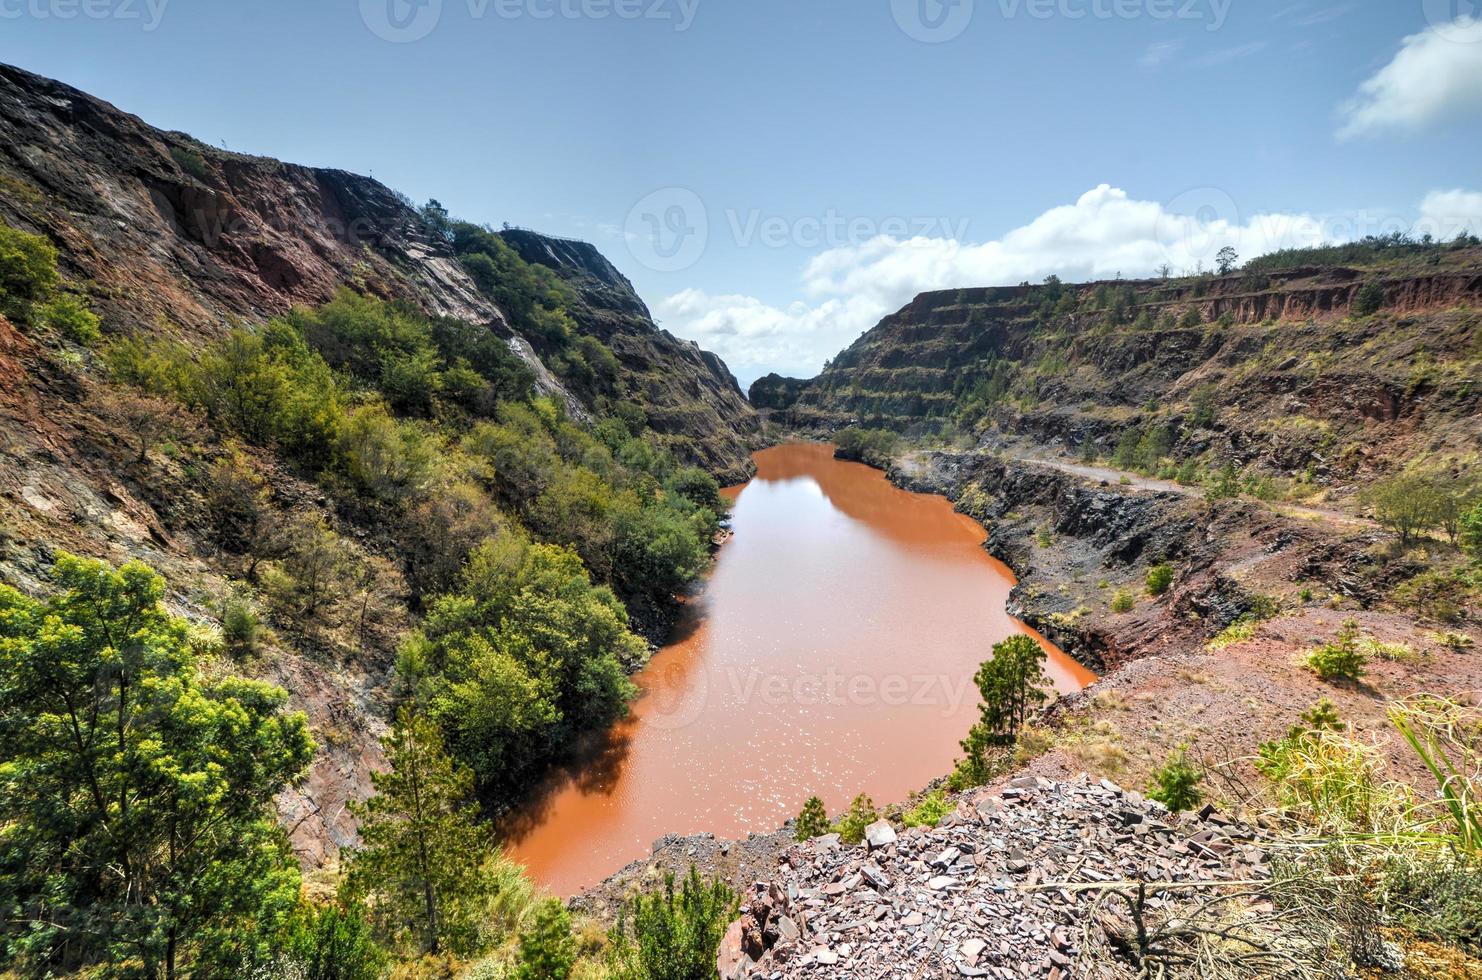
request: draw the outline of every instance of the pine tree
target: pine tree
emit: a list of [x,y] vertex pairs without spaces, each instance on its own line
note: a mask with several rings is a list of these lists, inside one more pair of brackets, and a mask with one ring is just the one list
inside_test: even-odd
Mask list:
[[342,893],[347,902],[365,902],[379,931],[394,946],[412,945],[430,953],[472,951],[481,903],[496,890],[491,866],[497,855],[491,833],[477,818],[476,810],[466,802],[472,794],[472,774],[447,756],[435,724],[403,708],[391,733],[383,742],[392,769],[372,777],[377,794],[364,804],[351,804],[352,811],[361,821],[362,847],[351,855]]
[[1047,655],[1039,644],[1027,635],[1017,634],[994,645],[992,658],[981,665],[974,678],[983,700],[980,710],[980,724],[1000,743],[1012,741],[1034,708],[1043,703],[1048,697],[1044,689],[1049,684],[1042,668]]
[[805,841],[829,832],[829,824],[824,804],[818,796],[812,796],[806,802],[797,820],[795,839],[799,841]]
[[515,980],[565,980],[571,973],[576,957],[576,945],[568,912],[558,899],[551,898],[541,903],[529,928],[520,933],[519,961],[513,976]]

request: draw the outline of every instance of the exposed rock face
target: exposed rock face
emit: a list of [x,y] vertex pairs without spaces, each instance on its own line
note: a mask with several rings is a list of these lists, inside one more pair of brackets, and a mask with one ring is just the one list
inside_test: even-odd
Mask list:
[[[1477,305],[1482,299],[1482,249],[1448,251],[1432,272],[1363,272],[1345,268],[1305,269],[1252,278],[1237,274],[1195,282],[1148,280],[1063,287],[1075,309],[1051,313],[1042,287],[981,288],[925,293],[866,333],[805,385],[770,380],[755,393],[795,427],[825,431],[852,424],[914,432],[940,432],[974,391],[992,381],[995,364],[1015,396],[992,403],[986,417],[1000,429],[1047,445],[1078,446],[1088,440],[1108,455],[1126,430],[1153,423],[1171,426],[1179,458],[1209,453],[1283,473],[1351,474],[1412,454],[1424,419],[1426,451],[1466,453],[1482,403],[1482,390],[1465,380],[1476,375]],[[1382,315],[1348,318],[1357,292],[1371,280],[1384,288]],[[1112,289],[1131,291],[1136,304],[1115,327],[1094,296]],[[1195,424],[1193,402],[1204,391],[1214,418]],[[1192,309],[1205,321],[1197,326],[1176,325]]]
[[[306,167],[215,149],[180,133],[163,132],[75,88],[0,64],[0,221],[49,237],[60,251],[64,275],[88,284],[93,304],[111,333],[161,328],[197,338],[225,331],[233,321],[259,321],[297,305],[321,303],[346,284],[384,298],[410,301],[430,313],[487,325],[532,367],[541,389],[562,395],[577,415],[593,408],[572,397],[539,359],[535,345],[512,329],[503,312],[480,294],[446,243],[429,234],[410,202],[373,179],[338,170]],[[672,438],[675,452],[731,481],[749,477],[749,453],[759,422],[719,357],[658,329],[631,285],[592,245],[509,231],[507,238],[527,260],[551,266],[576,286],[584,307],[573,312],[579,326],[614,348],[631,389],[644,395],[653,429]]]
[[1184,913],[1209,895],[1213,888],[1175,883],[1263,880],[1269,876],[1267,857],[1251,832],[1206,808],[1198,814],[1172,815],[1160,804],[1085,775],[1067,784],[1025,775],[997,793],[985,791],[967,795],[937,829],[912,828],[886,842],[848,847],[834,833],[790,848],[774,880],[755,884],[720,947],[717,965],[721,980],[830,976],[1063,977],[1076,976],[1084,936],[1092,936],[1103,956],[1136,933],[1136,924],[1116,910],[1128,907],[1097,900],[1115,883],[1149,882],[1145,914],[1160,921]]
[[748,396],[753,406],[759,410],[785,410],[791,408],[797,401],[809,384],[807,380],[783,377],[774,372],[758,379],[751,385]]
[[528,231],[511,229],[501,235],[526,261],[549,266],[574,288],[580,300],[580,308],[570,311],[583,331],[601,339],[618,357],[631,392],[644,407],[650,427],[668,439],[678,456],[713,471],[725,482],[737,483],[749,478],[754,468],[749,455],[759,439],[760,419],[744,397],[733,375],[716,355],[658,328],[630,283],[594,246],[583,242],[553,238]]
[[214,149],[183,134],[162,132],[92,96],[16,68],[0,65],[0,220],[48,236],[58,246],[65,275],[88,283],[107,328],[131,329],[163,319],[190,332],[223,331],[232,317],[253,320],[329,299],[340,285],[352,284],[383,297],[411,299],[433,314],[454,316],[507,332],[502,313],[480,296],[449,250],[428,238],[409,203],[375,180],[342,171],[305,167]]

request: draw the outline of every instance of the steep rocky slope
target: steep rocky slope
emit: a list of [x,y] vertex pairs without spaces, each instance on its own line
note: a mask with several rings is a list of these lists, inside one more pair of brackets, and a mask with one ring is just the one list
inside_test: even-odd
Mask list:
[[[235,321],[259,321],[293,307],[325,302],[343,285],[384,298],[412,302],[429,314],[454,317],[495,330],[533,368],[543,389],[564,393],[562,386],[497,306],[482,297],[446,243],[429,234],[417,211],[405,198],[372,179],[338,170],[307,167],[215,149],[180,133],[163,132],[83,92],[13,67],[0,65],[0,221],[48,237],[59,250],[64,276],[87,284],[89,298],[110,334],[156,329],[188,339],[217,335]],[[629,284],[592,246],[512,232],[510,240],[528,256],[573,279],[585,304],[574,316],[579,329],[615,343],[627,388],[652,398],[653,429],[670,437],[677,452],[731,480],[743,476],[757,420],[719,358],[658,330]],[[582,411],[580,399],[566,395],[574,410]]]
[[528,262],[549,267],[576,290],[580,307],[570,312],[583,329],[606,344],[618,358],[631,395],[643,406],[650,428],[668,438],[679,454],[693,459],[726,482],[736,483],[750,477],[753,467],[749,454],[759,438],[759,420],[727,367],[718,356],[656,327],[649,311],[630,283],[594,246],[584,242],[547,237],[525,230],[509,229],[500,234]]
[[[1272,475],[1348,476],[1428,454],[1469,457],[1476,452],[1474,420],[1482,409],[1482,249],[1437,248],[1432,261],[1368,268],[1314,268],[1187,279],[969,289],[924,294],[855,341],[818,377],[800,386],[773,381],[754,394],[797,428],[827,431],[853,424],[919,434],[980,434],[989,427],[1039,443],[1077,448],[1086,443],[1108,456],[1125,432],[1168,426],[1173,457],[1253,464]],[[1354,305],[1366,288],[1372,313]]]
[[[535,341],[519,334],[503,311],[480,293],[445,241],[429,233],[419,212],[404,198],[368,177],[230,153],[160,130],[85,93],[15,68],[0,65],[0,223],[50,240],[67,283],[100,316],[105,341],[123,337],[169,338],[197,351],[235,327],[329,300],[343,287],[484,327],[503,340],[533,370],[538,388],[561,397],[578,418],[594,409],[543,364]],[[309,867],[329,862],[357,831],[345,803],[370,793],[370,774],[384,764],[378,739],[393,699],[395,649],[416,611],[397,566],[405,559],[382,521],[344,514],[336,495],[262,446],[238,446],[194,415],[111,382],[96,352],[42,330],[22,330],[0,315],[0,581],[37,595],[51,590],[50,570],[59,549],[109,561],[143,560],[166,577],[170,610],[212,629],[244,594],[241,568],[208,528],[207,478],[213,466],[239,456],[265,484],[267,505],[284,518],[339,529],[336,558],[383,573],[363,594],[384,612],[364,619],[360,637],[341,629],[317,636],[265,618],[253,655],[224,667],[281,683],[308,717],[320,747],[305,783],[278,801],[295,849]],[[719,359],[658,330],[627,282],[590,245],[515,235],[533,260],[549,264],[579,288],[582,304],[570,312],[577,328],[611,344],[619,358],[620,383],[645,393],[653,430],[681,458],[708,467],[725,481],[744,478],[757,420]]]

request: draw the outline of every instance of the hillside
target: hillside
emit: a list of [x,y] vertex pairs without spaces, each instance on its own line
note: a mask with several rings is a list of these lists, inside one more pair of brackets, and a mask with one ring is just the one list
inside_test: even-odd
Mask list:
[[1127,435],[1161,441],[1159,456],[1215,468],[1227,462],[1270,477],[1321,482],[1384,469],[1422,457],[1474,459],[1476,448],[1474,421],[1482,409],[1482,313],[1482,249],[1447,244],[1402,261],[1381,256],[1368,264],[1251,269],[1226,276],[969,289],[924,294],[862,336],[815,379],[798,385],[759,381],[753,399],[799,429],[829,431],[849,425],[952,438],[1019,437],[1037,445],[1111,458]]
[[138,559],[164,576],[167,609],[200,626],[213,672],[242,673],[283,685],[319,745],[305,780],[279,796],[279,814],[304,867],[333,866],[339,848],[357,838],[348,802],[365,798],[385,761],[379,741],[396,705],[456,683],[457,663],[444,657],[415,676],[395,666],[409,635],[437,649],[452,638],[415,632],[445,594],[469,587],[465,566],[490,547],[526,557],[518,576],[565,575],[551,615],[578,606],[588,646],[558,656],[586,658],[588,702],[556,705],[544,725],[507,734],[522,758],[497,781],[488,762],[480,784],[491,807],[589,727],[602,727],[629,694],[626,679],[674,616],[673,595],[704,567],[717,519],[716,483],[745,479],[759,422],[720,359],[657,329],[629,283],[594,247],[519,231],[500,234],[445,220],[367,177],[231,153],[152,127],[96,98],[16,68],[0,66],[0,223],[7,272],[0,296],[0,582],[33,597],[54,593],[56,564],[63,551],[117,565]]
[[[0,64],[0,222],[45,236],[57,246],[63,276],[84,283],[106,334],[152,331],[191,341],[222,335],[234,321],[256,322],[298,306],[324,303],[345,285],[372,296],[413,303],[426,313],[482,325],[504,340],[534,370],[540,389],[560,393],[577,413],[594,410],[593,398],[553,372],[537,352],[543,341],[479,290],[448,243],[431,232],[420,211],[403,197],[373,179],[339,170],[307,167],[215,149],[184,134],[163,132],[75,88]],[[590,245],[567,243],[520,231],[510,237],[523,254],[575,279],[579,270],[592,281],[574,315],[581,334],[615,342],[621,369],[619,398],[653,399],[651,426],[668,437],[681,456],[733,481],[747,475],[747,447],[757,431],[755,417],[720,360],[658,330],[626,280]],[[562,262],[579,249],[585,264]],[[657,392],[651,382],[658,375],[667,380]]]

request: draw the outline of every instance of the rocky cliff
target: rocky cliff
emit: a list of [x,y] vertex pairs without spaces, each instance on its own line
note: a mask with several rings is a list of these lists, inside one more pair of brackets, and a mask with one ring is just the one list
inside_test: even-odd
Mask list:
[[[373,179],[339,170],[305,167],[213,148],[181,133],[164,132],[75,88],[0,64],[0,222],[48,237],[59,250],[63,274],[84,284],[107,333],[159,330],[187,339],[215,335],[235,321],[251,322],[328,300],[340,287],[413,303],[427,312],[485,325],[505,339],[535,372],[540,387],[564,395],[576,411],[584,407],[539,360],[532,339],[520,336],[501,309],[481,295],[446,243],[430,233],[411,202]],[[591,245],[513,231],[508,238],[528,260],[548,265],[577,285],[585,308],[574,312],[577,326],[614,346],[629,390],[647,394],[653,429],[671,438],[677,453],[729,480],[744,478],[757,419],[719,358],[657,329],[628,281]]]
[[725,363],[716,355],[658,328],[631,284],[594,246],[584,242],[553,238],[526,230],[510,229],[500,233],[525,261],[550,267],[577,292],[578,307],[570,311],[582,329],[607,345],[619,359],[630,394],[643,406],[650,428],[668,439],[679,454],[695,460],[727,482],[740,483],[752,474],[750,451],[759,437],[759,420]]
[[1356,268],[1306,268],[1181,279],[967,289],[923,294],[858,339],[819,376],[802,386],[775,384],[760,394],[795,427],[827,431],[850,424],[914,433],[980,435],[988,429],[1070,449],[1086,444],[1108,456],[1127,431],[1168,428],[1173,457],[1253,464],[1272,475],[1347,475],[1395,465],[1422,453],[1465,455],[1475,450],[1475,420],[1482,411],[1482,314],[1482,249],[1439,247],[1424,262]]
[[[197,350],[238,324],[255,324],[296,307],[323,303],[344,287],[487,328],[531,367],[539,387],[564,399],[575,415],[597,409],[543,364],[537,340],[521,335],[505,312],[479,292],[445,240],[429,232],[421,214],[404,198],[368,177],[226,152],[156,128],[86,93],[15,68],[0,65],[0,223],[49,239],[68,285],[100,316],[104,338],[169,338]],[[58,550],[118,563],[139,559],[165,575],[170,610],[214,630],[228,604],[242,601],[241,571],[209,530],[206,472],[239,452],[265,488],[265,506],[289,519],[339,528],[337,558],[385,571],[384,621],[370,622],[359,638],[299,635],[283,624],[263,622],[253,655],[230,668],[281,683],[308,717],[320,747],[305,782],[278,800],[295,849],[308,867],[333,862],[340,846],[355,839],[356,827],[345,803],[369,795],[371,773],[384,764],[378,739],[392,700],[394,649],[415,614],[396,567],[404,559],[380,521],[345,517],[334,496],[263,446],[238,446],[191,413],[114,384],[94,348],[60,340],[54,331],[23,330],[0,315],[0,581],[34,594],[46,593]],[[592,246],[513,232],[509,238],[530,260],[548,264],[576,287],[581,304],[570,312],[576,328],[612,345],[625,389],[642,392],[651,427],[678,455],[732,481],[747,475],[748,448],[758,423],[722,362],[658,329],[627,281]]]

